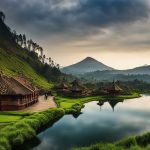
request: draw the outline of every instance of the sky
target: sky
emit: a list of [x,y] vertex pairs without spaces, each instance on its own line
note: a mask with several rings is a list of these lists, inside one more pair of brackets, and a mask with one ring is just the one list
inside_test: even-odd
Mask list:
[[107,65],[119,69],[126,69],[144,65],[150,65],[150,0],[0,0],[0,10],[6,14],[6,22],[8,26],[17,31],[17,33],[25,33],[27,37],[32,39],[44,48],[47,57],[50,57],[62,66],[73,64],[89,56],[94,58]]

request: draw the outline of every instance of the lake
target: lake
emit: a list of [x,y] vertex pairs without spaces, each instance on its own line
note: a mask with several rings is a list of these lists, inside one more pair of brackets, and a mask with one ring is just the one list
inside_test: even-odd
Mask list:
[[38,137],[41,141],[39,145],[35,146],[32,150],[67,150],[71,147],[86,146],[98,142],[112,142],[127,136],[140,134],[145,132],[150,131],[150,95],[142,95],[142,97],[130,100],[126,100],[123,102],[116,103],[106,102],[103,104],[98,105],[98,102],[92,102],[85,104],[85,106],[82,110],[82,114],[78,116],[68,115],[65,116],[53,125],[53,126],[38,134]]

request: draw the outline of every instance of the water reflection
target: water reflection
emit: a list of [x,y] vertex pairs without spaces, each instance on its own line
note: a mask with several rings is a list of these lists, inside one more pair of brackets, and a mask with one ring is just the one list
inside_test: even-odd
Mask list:
[[[121,138],[126,136],[139,134],[150,130],[150,125],[149,127],[150,121],[149,117],[150,115],[150,96],[145,96],[132,100],[117,103],[116,101],[112,102],[108,100],[103,103],[99,103],[99,105],[95,102],[87,103],[82,111],[82,115],[78,115],[76,119],[71,115],[66,115],[52,127],[39,134],[38,137],[41,141],[39,145],[33,148],[33,150],[67,150],[71,147],[75,146],[84,146],[101,141],[106,142],[114,141]],[[112,108],[116,108],[113,114],[112,112]],[[101,112],[99,107],[103,107]]]
[[96,104],[100,106],[100,112],[102,110],[102,106],[106,103],[104,102],[108,102],[110,105],[114,113],[115,107],[116,105],[121,102],[123,103],[125,101],[123,100],[109,99],[107,100],[101,100]]

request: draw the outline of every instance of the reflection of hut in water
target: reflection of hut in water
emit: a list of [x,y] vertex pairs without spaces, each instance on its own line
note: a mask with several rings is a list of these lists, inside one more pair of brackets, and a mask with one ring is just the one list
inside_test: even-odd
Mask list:
[[117,85],[115,81],[113,81],[112,85],[110,86],[111,87],[107,89],[107,92],[111,95],[117,95],[122,94],[120,93],[124,90],[122,89]]
[[112,108],[114,112],[115,105],[116,106],[119,102],[123,102],[125,100],[108,100],[108,102]]

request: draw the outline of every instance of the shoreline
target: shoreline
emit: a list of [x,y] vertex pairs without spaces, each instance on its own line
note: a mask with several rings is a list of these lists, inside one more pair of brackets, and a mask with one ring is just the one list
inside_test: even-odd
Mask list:
[[[12,125],[8,125],[5,127],[1,129],[0,138],[0,149],[3,150],[9,150],[14,148],[14,147],[22,145],[22,144],[31,139],[36,138],[37,134],[41,132],[42,128],[49,126],[52,125],[61,118],[65,115],[70,114],[79,114],[84,106],[84,104],[93,101],[100,101],[105,99],[107,97],[99,96],[92,97],[78,98],[74,99],[61,97],[57,96],[55,101],[59,107],[57,108],[53,108],[40,112],[34,113],[29,116],[28,116],[23,119],[18,121]],[[141,96],[138,93],[137,95],[123,96],[118,97],[119,99],[117,100],[128,98],[136,98]]]

